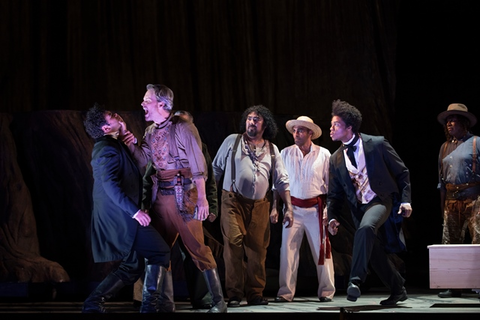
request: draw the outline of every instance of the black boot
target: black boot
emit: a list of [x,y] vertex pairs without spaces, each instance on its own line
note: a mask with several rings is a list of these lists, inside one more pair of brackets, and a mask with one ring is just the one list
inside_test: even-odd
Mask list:
[[222,288],[220,278],[217,269],[204,270],[204,276],[212,298],[212,304],[213,304],[212,308],[207,311],[209,313],[227,313],[227,306],[224,300]]
[[173,287],[173,282],[172,273],[171,269],[168,271],[166,271],[164,279],[157,306],[158,312],[163,313],[171,313],[175,312],[174,294]]
[[115,274],[111,273],[93,290],[89,296],[85,301],[82,309],[82,313],[105,313],[104,303],[114,296],[119,290],[125,286],[124,282],[118,277]]
[[212,298],[206,283],[206,281],[202,271],[196,266],[192,259],[190,254],[184,246],[180,238],[178,238],[177,242],[180,246],[182,252],[182,256],[184,256],[183,263],[188,291],[193,309],[210,309],[212,306]]
[[154,313],[158,312],[157,304],[158,305],[161,287],[165,276],[166,270],[165,268],[159,265],[147,265],[145,275],[143,288],[142,295],[142,304],[140,309],[140,313]]
[[448,290],[441,292],[437,295],[441,298],[442,298],[461,297],[462,293],[462,290],[460,290],[448,289]]

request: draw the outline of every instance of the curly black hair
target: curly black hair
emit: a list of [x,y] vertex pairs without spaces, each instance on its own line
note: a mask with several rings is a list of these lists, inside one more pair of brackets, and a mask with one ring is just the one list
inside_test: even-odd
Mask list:
[[101,138],[104,134],[104,132],[101,127],[107,124],[107,122],[105,119],[105,115],[106,111],[105,108],[97,103],[95,103],[93,107],[89,109],[86,115],[84,122],[85,129],[88,134],[94,139]]
[[278,132],[278,127],[274,119],[273,115],[269,109],[262,105],[254,105],[245,110],[242,115],[239,128],[241,133],[246,131],[246,120],[248,115],[253,112],[263,117],[265,125],[265,130],[263,134],[263,138],[267,140],[271,140],[275,138]]
[[362,115],[360,111],[355,107],[344,101],[338,100],[334,100],[332,103],[332,117],[337,116],[341,118],[345,123],[347,127],[352,125],[352,133],[358,133],[362,122]]

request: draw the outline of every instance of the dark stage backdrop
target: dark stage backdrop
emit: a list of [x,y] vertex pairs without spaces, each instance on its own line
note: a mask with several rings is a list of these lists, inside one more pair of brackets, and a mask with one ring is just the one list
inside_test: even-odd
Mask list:
[[138,110],[147,83],[163,83],[174,89],[176,107],[196,112],[221,111],[240,111],[253,104],[264,104],[276,114],[307,113],[327,128],[330,119],[329,110],[332,100],[340,98],[362,108],[368,123],[368,131],[391,135],[391,120],[394,114],[396,46],[400,1],[300,1],[268,0],[252,1],[198,0],[194,1],[114,0],[85,1],[84,0],[2,1],[0,15],[2,21],[2,92],[2,110],[9,112],[54,109],[84,110],[97,101],[120,110]]
[[[41,194],[46,186],[34,181],[31,162],[35,160],[22,132],[35,132],[49,123],[68,125],[68,112],[52,113],[53,121],[46,118],[49,110],[85,111],[97,101],[114,110],[141,113],[140,103],[147,83],[164,83],[175,91],[175,108],[190,110],[194,115],[202,137],[208,141],[212,158],[225,135],[237,130],[239,113],[252,104],[263,104],[274,112],[282,129],[286,120],[299,115],[310,115],[325,133],[317,143],[333,151],[339,146],[328,138],[331,102],[335,99],[346,100],[360,109],[364,115],[363,133],[386,135],[410,169],[413,189],[413,215],[405,225],[408,238],[407,270],[420,275],[426,285],[428,278],[428,257],[427,244],[440,243],[441,231],[436,165],[438,150],[444,139],[442,129],[435,116],[453,102],[463,102],[480,117],[477,93],[480,83],[478,2],[450,0],[439,1],[371,0],[164,0],[0,0],[0,112],[4,114],[1,130],[3,135],[12,120],[15,133],[1,157],[13,161],[19,154],[20,172],[32,194]],[[49,247],[53,233],[64,233],[51,227],[62,222],[49,222],[33,210],[36,217],[41,251],[54,260],[57,247]],[[280,148],[292,142],[284,129],[276,140]],[[37,203],[35,199],[32,207],[41,213],[50,203]],[[53,144],[41,144],[46,155]],[[71,228],[75,221],[65,221],[66,228]],[[36,127],[37,113],[42,126]],[[36,163],[48,168],[52,163]],[[62,128],[59,134],[71,135]],[[91,179],[86,171],[83,179]],[[89,222],[82,220],[80,227]]]

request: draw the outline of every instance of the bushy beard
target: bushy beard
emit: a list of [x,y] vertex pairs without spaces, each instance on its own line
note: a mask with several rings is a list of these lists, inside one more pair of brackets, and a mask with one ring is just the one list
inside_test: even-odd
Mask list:
[[257,135],[258,131],[256,127],[254,126],[250,126],[247,130],[247,135],[250,137],[255,137]]

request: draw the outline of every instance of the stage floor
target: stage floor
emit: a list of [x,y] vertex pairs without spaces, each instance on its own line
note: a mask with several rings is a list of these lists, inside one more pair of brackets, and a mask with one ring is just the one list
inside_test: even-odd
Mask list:
[[[248,306],[245,299],[240,307],[227,309],[229,314],[237,314],[242,317],[260,317],[266,313],[274,313],[276,318],[286,316],[290,319],[293,313],[299,313],[300,318],[314,316],[319,319],[381,319],[407,319],[407,317],[416,315],[415,319],[425,319],[429,318],[453,320],[478,317],[480,313],[480,302],[479,295],[473,291],[465,290],[461,298],[438,298],[437,293],[441,290],[416,290],[407,288],[409,299],[391,307],[380,306],[379,302],[388,297],[388,292],[381,288],[377,290],[373,288],[363,295],[355,302],[347,301],[345,292],[338,292],[331,303],[320,303],[316,296],[297,296],[293,302],[283,303],[276,303],[273,296],[268,297],[270,304],[263,306]],[[21,316],[44,314],[51,316],[59,315],[65,319],[66,314],[81,314],[82,301],[44,301],[38,302],[0,301],[0,313],[9,314],[8,319],[17,314]],[[139,312],[134,308],[131,301],[114,301],[105,303],[109,314],[129,314],[133,315]],[[212,316],[211,314],[205,314],[206,310],[193,310],[188,301],[176,302],[176,313],[169,316],[181,317],[190,314],[195,317]],[[6,316],[0,317],[7,320]]]

